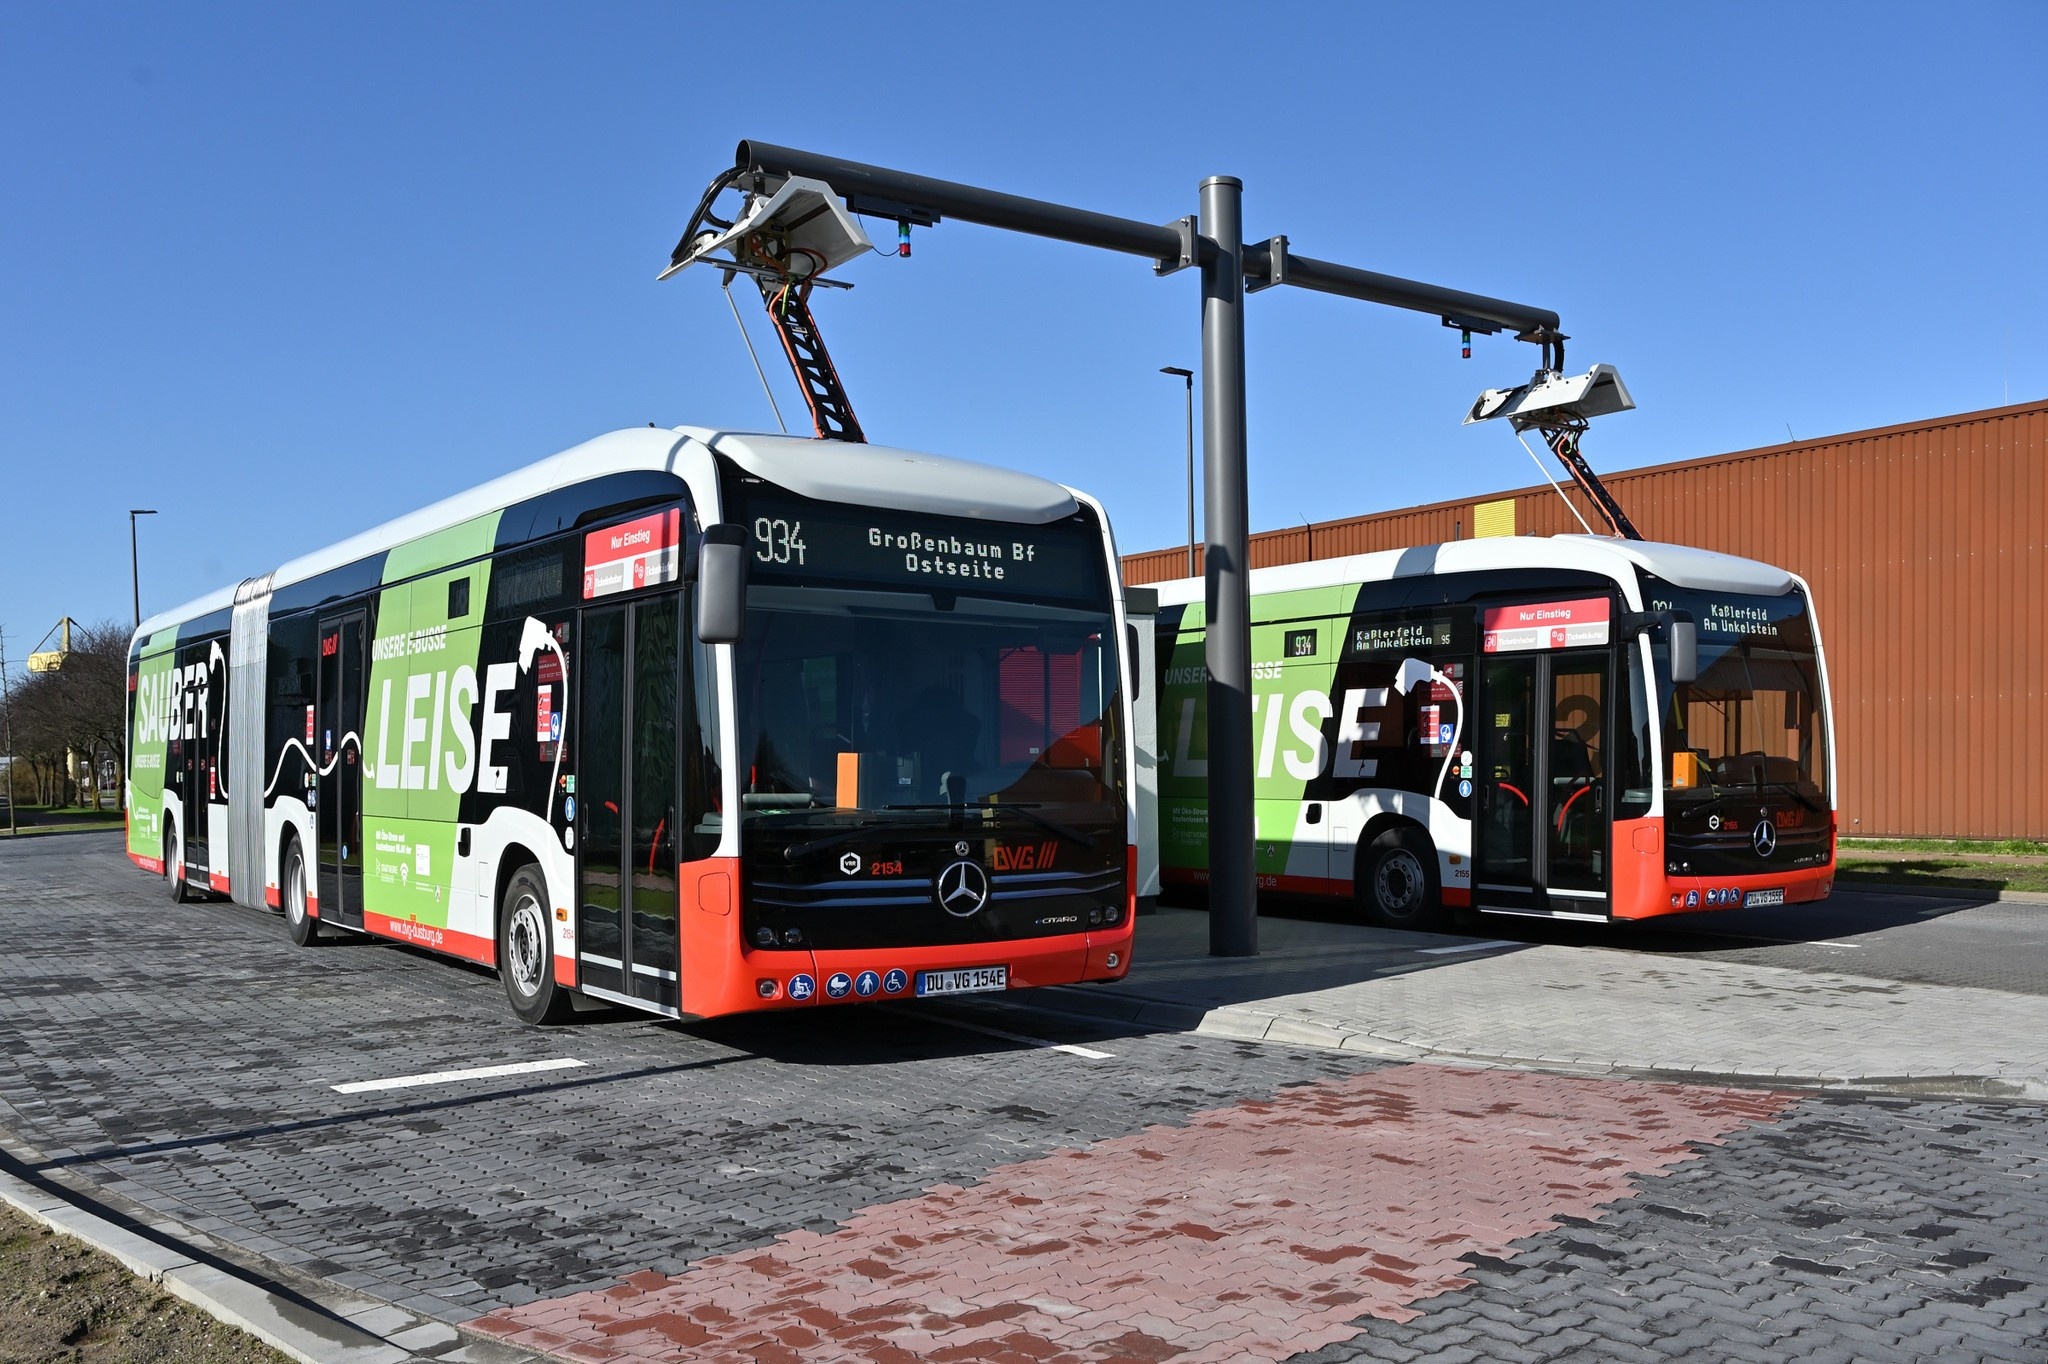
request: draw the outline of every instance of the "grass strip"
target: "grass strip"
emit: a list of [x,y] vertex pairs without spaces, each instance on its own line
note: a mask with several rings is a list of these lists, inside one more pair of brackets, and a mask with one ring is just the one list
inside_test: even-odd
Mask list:
[[1838,854],[1837,879],[1843,881],[1874,882],[1993,892],[2001,891],[2048,892],[2048,865],[2017,864],[2009,865],[1972,861],[1929,858],[1894,859],[1854,857],[1846,849]]
[[1839,848],[1844,852],[1906,851],[1969,854],[2048,857],[2048,842],[2020,839],[1993,839],[1989,840],[1922,838],[1844,838],[1839,839]]

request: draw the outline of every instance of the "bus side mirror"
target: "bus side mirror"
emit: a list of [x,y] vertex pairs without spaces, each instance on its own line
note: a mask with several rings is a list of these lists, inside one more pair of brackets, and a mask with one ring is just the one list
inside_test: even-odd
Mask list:
[[741,639],[746,581],[746,533],[740,525],[723,523],[706,526],[700,547],[697,588],[697,636],[705,644],[736,643]]
[[1695,622],[1688,618],[1679,618],[1675,615],[1667,624],[1668,644],[1671,679],[1675,685],[1696,682],[1698,674],[1697,634]]
[[1140,640],[1138,628],[1135,624],[1126,623],[1127,655],[1130,661],[1130,696],[1135,701],[1140,697],[1142,689],[1142,668],[1140,664]]

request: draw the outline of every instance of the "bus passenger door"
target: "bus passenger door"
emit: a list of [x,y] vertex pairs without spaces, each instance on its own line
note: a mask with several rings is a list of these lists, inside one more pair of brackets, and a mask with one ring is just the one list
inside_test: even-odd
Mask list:
[[1608,710],[1611,658],[1604,652],[1550,655],[1546,660],[1548,712],[1548,804],[1543,829],[1545,844],[1545,884],[1552,911],[1609,916],[1608,847],[1612,808],[1607,759]]
[[210,883],[209,870],[214,864],[210,844],[210,808],[212,801],[209,779],[215,740],[211,728],[212,684],[203,643],[181,647],[176,656],[186,685],[182,717],[187,734],[181,778],[185,798],[182,838],[185,867],[197,872],[196,884],[203,889]]
[[674,1010],[679,1002],[677,747],[680,597],[672,593],[622,606],[585,610],[582,621],[579,786],[576,796],[578,867],[578,977],[581,987]]
[[1480,660],[1480,685],[1474,708],[1477,724],[1477,767],[1474,902],[1478,907],[1540,912],[1537,829],[1542,795],[1534,736],[1540,655],[1487,655]]
[[317,838],[319,844],[316,873],[319,914],[323,921],[347,927],[362,926],[362,734],[364,715],[364,614],[357,612],[321,622],[317,706]]
[[1610,660],[1604,652],[1484,655],[1475,714],[1479,722],[1475,903],[1479,908],[1548,915],[1608,916],[1607,847],[1611,804],[1605,767]]

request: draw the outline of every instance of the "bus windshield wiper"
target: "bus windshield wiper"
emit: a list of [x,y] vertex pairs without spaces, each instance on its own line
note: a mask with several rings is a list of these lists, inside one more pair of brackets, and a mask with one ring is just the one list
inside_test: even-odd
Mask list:
[[1794,781],[1776,780],[1764,784],[1774,788],[1780,788],[1796,802],[1808,809],[1817,812],[1823,812],[1826,808],[1824,804],[1814,801],[1803,795]]
[[894,809],[944,810],[964,812],[974,810],[988,810],[1017,815],[1056,835],[1083,846],[1092,846],[1093,840],[1090,836],[1038,813],[1035,808],[1025,804],[995,802],[975,805],[928,804],[908,805],[891,805],[883,808]]
[[[873,826],[863,822],[836,829],[803,842],[787,845],[783,851],[784,860],[793,861],[822,850],[851,840],[873,831]],[[876,812],[860,812],[868,815]]]

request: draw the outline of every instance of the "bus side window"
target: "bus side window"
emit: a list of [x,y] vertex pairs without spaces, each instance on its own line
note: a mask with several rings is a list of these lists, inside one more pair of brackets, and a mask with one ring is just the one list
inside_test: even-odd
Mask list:
[[715,855],[722,837],[721,772],[717,758],[717,705],[711,646],[697,640],[695,628],[694,584],[680,594],[683,624],[679,645],[681,674],[678,689],[678,743],[682,771],[684,808],[682,822],[681,856],[688,861]]
[[1617,688],[1614,696],[1611,764],[1617,819],[1634,819],[1646,817],[1650,808],[1652,787],[1650,754],[1649,703],[1639,644],[1631,639],[1621,650],[1626,666],[1624,685]]

